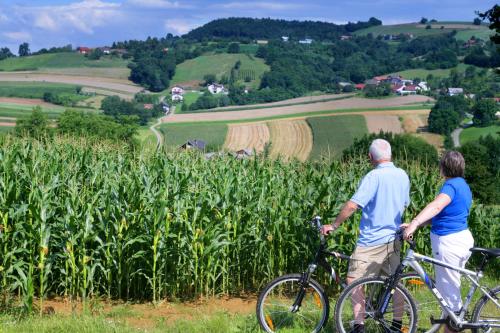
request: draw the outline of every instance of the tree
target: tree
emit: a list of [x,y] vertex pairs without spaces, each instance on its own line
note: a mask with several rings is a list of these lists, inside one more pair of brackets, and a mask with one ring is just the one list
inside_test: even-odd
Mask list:
[[98,60],[104,55],[103,51],[99,48],[96,48],[92,50],[92,52],[87,55],[87,58],[91,60]]
[[214,74],[205,74],[203,78],[205,82],[205,86],[207,86],[216,82],[216,75]]
[[430,30],[428,29],[432,29],[432,27],[429,23],[428,25],[426,25],[425,29]]
[[5,47],[4,48],[0,48],[0,61],[10,57],[14,57],[14,53],[13,55],[9,48]]
[[489,28],[496,31],[495,35],[490,36],[490,40],[496,44],[500,44],[500,6],[496,4],[492,7],[492,8],[484,13],[479,14],[479,17],[483,19],[483,20],[487,18],[490,23]]
[[25,56],[29,56],[30,54],[29,44],[25,42],[19,46],[19,52],[18,50],[19,56],[23,57]]
[[424,17],[422,17],[420,21],[420,24],[426,24],[428,21],[428,19]]
[[40,106],[37,106],[33,108],[31,115],[26,118],[21,118],[16,121],[16,125],[15,130],[18,135],[31,137],[40,138],[47,134],[48,130],[48,119],[46,114],[44,114]]
[[240,47],[239,43],[233,42],[235,43],[230,43],[228,47],[228,53],[239,53],[240,51]]
[[482,22],[480,18],[475,18],[473,21],[473,25],[479,25],[477,26],[481,25],[481,21]]
[[480,126],[482,127],[487,126],[493,123],[496,118],[497,106],[495,101],[491,99],[482,99],[477,102],[473,108],[474,117],[473,121],[476,126]]
[[432,108],[428,118],[429,131],[440,134],[449,135],[460,123],[460,118],[459,114],[455,110],[452,104],[448,102],[443,102],[439,103],[439,99],[433,108]]

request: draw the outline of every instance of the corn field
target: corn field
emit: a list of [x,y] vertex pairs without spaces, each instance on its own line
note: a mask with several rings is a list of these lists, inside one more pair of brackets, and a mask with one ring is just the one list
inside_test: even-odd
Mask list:
[[[237,160],[229,157],[210,160],[190,153],[169,154],[161,153],[144,156],[114,146],[58,137],[49,143],[6,137],[0,140],[0,290],[3,294],[18,295],[30,311],[35,298],[42,309],[44,298],[57,295],[84,301],[91,297],[130,300],[182,299],[206,295],[254,292],[271,279],[281,274],[303,270],[319,239],[306,222],[316,214],[330,218],[338,212],[343,202],[351,196],[361,178],[370,168],[366,161],[308,164],[266,159]],[[411,216],[433,198],[440,184],[438,172],[417,164],[404,163],[412,182],[412,205],[407,214]],[[498,217],[476,205],[470,217],[477,243],[483,246],[499,246]],[[330,240],[337,250],[348,252],[353,250],[359,215],[344,224]],[[427,234],[422,233],[418,240],[422,252],[429,252],[430,242]]]

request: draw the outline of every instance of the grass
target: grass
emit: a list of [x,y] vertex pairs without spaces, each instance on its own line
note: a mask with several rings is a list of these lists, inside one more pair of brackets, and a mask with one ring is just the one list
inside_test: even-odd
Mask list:
[[491,126],[483,127],[471,127],[463,130],[460,134],[460,143],[463,144],[472,141],[478,140],[481,136],[485,136],[489,134],[493,135],[495,137],[500,137],[500,124],[498,123],[496,124]]
[[38,82],[0,82],[0,97],[8,97],[31,98],[43,98],[44,92],[50,92],[56,94],[60,94],[64,93],[71,94],[76,94],[76,85],[62,84],[58,83]]
[[411,79],[418,78],[425,80],[428,75],[431,74],[435,77],[441,77],[439,78],[449,77],[451,70],[455,69],[459,72],[464,72],[469,65],[463,64],[462,63],[457,66],[453,68],[445,69],[439,69],[429,70],[421,68],[417,69],[411,69],[398,72],[392,74],[400,74],[403,78],[407,78]]
[[[197,100],[202,94],[202,93],[194,91],[188,91],[190,92],[186,92],[183,96],[184,97],[183,101],[183,104],[185,104],[188,106],[189,106],[197,101]],[[177,113],[182,113],[181,108],[182,108],[182,104],[179,104],[175,111]]]
[[168,147],[178,147],[183,144],[188,140],[193,139],[197,139],[205,141],[207,145],[207,150],[218,150],[224,143],[228,129],[226,124],[199,123],[195,124],[187,123],[189,124],[171,124],[160,126],[159,128],[165,139],[165,145]]
[[[353,34],[360,35],[366,35],[371,33],[375,36],[379,35],[392,34],[409,33],[415,36],[434,35],[434,34],[447,33],[457,30],[457,39],[463,39],[470,35],[470,36],[475,35],[479,37],[489,35],[490,33],[488,28],[486,25],[482,25],[480,29],[473,29],[472,27],[472,23],[468,22],[438,22],[436,23],[432,23],[433,29],[425,29],[425,26],[421,26],[417,23],[410,23],[391,25],[384,25],[371,27],[357,31]],[[459,24],[470,25],[471,28],[461,28],[457,29],[448,27],[446,26],[450,24]],[[440,29],[441,25],[445,27],[444,29]]]
[[325,157],[329,159],[340,156],[343,150],[347,148],[352,144],[354,139],[362,136],[368,132],[367,126],[364,116],[358,115],[345,115],[347,116],[319,117],[307,118],[307,121],[313,132],[313,147],[309,158],[315,160]]
[[255,55],[259,47],[259,45],[257,44],[240,44],[240,53],[250,54]]
[[83,55],[75,52],[65,52],[61,53],[47,54],[23,57],[10,58],[0,61],[0,71],[11,71],[34,70],[45,68],[76,68],[80,67],[99,68],[118,68],[127,66],[128,62],[120,58],[111,58],[111,56],[104,56],[98,60],[90,60]]
[[171,82],[172,85],[184,83],[191,83],[195,81],[201,82],[206,74],[215,74],[219,80],[222,75],[230,75],[231,69],[238,60],[241,61],[241,70],[254,70],[256,79],[251,84],[257,87],[260,82],[260,78],[264,72],[269,70],[269,66],[266,65],[262,59],[250,57],[245,54],[235,54],[221,53],[219,54],[205,55],[192,59],[186,61],[176,66],[176,73]]

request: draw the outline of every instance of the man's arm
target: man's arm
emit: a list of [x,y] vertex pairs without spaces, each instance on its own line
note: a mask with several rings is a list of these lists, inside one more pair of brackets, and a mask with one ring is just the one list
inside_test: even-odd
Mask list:
[[345,203],[340,212],[333,223],[329,225],[324,225],[321,231],[323,235],[325,235],[335,230],[357,210],[359,206],[354,202],[350,200]]

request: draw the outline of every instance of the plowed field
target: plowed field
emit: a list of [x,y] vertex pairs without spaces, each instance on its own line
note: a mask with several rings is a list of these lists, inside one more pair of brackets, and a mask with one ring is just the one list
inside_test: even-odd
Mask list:
[[305,120],[284,120],[280,121],[268,122],[271,134],[271,156],[280,156],[286,159],[296,158],[301,161],[307,160],[312,149],[313,141],[313,137],[311,129]]
[[248,124],[228,124],[228,131],[225,142],[224,147],[231,151],[236,151],[242,149],[250,149],[259,152],[263,151],[265,144],[269,142],[270,138],[270,134],[268,126],[264,123],[252,123]]
[[365,115],[367,126],[369,133],[379,133],[380,131],[396,133],[403,133],[403,129],[400,121],[398,116],[390,115]]

